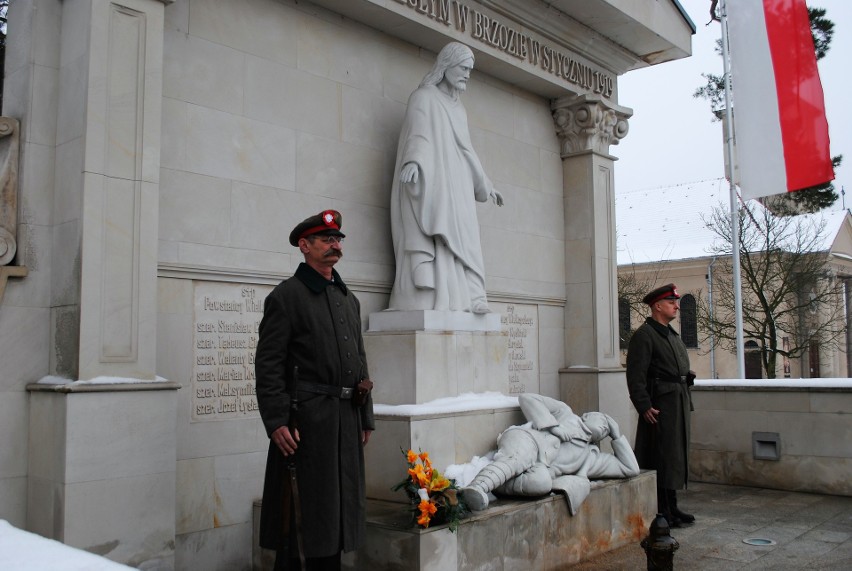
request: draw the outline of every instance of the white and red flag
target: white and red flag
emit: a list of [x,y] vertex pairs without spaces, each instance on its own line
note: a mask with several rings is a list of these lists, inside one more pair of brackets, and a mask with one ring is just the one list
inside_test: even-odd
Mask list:
[[830,155],[828,127],[825,112],[823,91],[818,72],[814,47],[805,0],[730,0],[726,3],[735,116],[735,133],[740,184],[743,198],[750,199],[798,190],[827,182],[834,178]]

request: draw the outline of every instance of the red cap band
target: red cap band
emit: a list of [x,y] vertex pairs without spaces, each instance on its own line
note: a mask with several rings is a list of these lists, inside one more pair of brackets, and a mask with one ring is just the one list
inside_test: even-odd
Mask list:
[[335,219],[335,215],[334,211],[328,210],[321,214],[323,225],[309,228],[300,234],[299,239],[304,238],[315,233],[327,230],[341,230]]
[[665,299],[669,297],[673,297],[678,300],[680,297],[676,289],[672,289],[663,293],[657,297],[652,300],[648,305],[652,305],[658,301]]

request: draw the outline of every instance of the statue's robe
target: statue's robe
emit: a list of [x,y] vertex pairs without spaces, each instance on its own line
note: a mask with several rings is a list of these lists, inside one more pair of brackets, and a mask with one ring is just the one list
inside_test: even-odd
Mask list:
[[[396,275],[388,309],[401,310],[468,310],[478,301],[485,303],[484,268],[475,201],[486,202],[493,189],[471,144],[466,113],[460,101],[442,92],[435,86],[423,86],[412,92],[400,136],[391,197],[391,224],[396,263]],[[400,172],[407,163],[416,163],[419,168],[418,182],[400,185]]]

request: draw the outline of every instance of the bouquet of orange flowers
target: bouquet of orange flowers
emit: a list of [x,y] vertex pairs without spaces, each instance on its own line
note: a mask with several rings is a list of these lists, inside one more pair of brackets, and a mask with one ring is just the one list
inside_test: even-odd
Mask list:
[[459,493],[455,480],[446,478],[437,470],[433,468],[427,452],[422,451],[418,454],[411,450],[406,451],[401,450],[405,456],[408,466],[408,476],[393,488],[394,491],[404,490],[408,496],[412,505],[413,519],[417,525],[423,528],[428,528],[430,523],[438,525],[448,523],[450,531],[454,532],[458,527],[460,520],[468,511]]

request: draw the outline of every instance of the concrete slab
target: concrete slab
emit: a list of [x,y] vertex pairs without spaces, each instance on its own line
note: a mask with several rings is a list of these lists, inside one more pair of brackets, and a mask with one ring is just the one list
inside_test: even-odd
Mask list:
[[[703,483],[690,483],[689,490],[679,493],[680,507],[696,515],[696,523],[690,526],[672,530],[672,536],[681,544],[674,558],[674,569],[755,571],[764,569],[773,571],[802,570],[852,570],[852,497],[822,495]],[[636,542],[569,567],[577,571],[596,571],[641,569],[646,566],[645,553]],[[750,537],[760,537],[775,540],[776,546],[749,546],[742,541]]]

